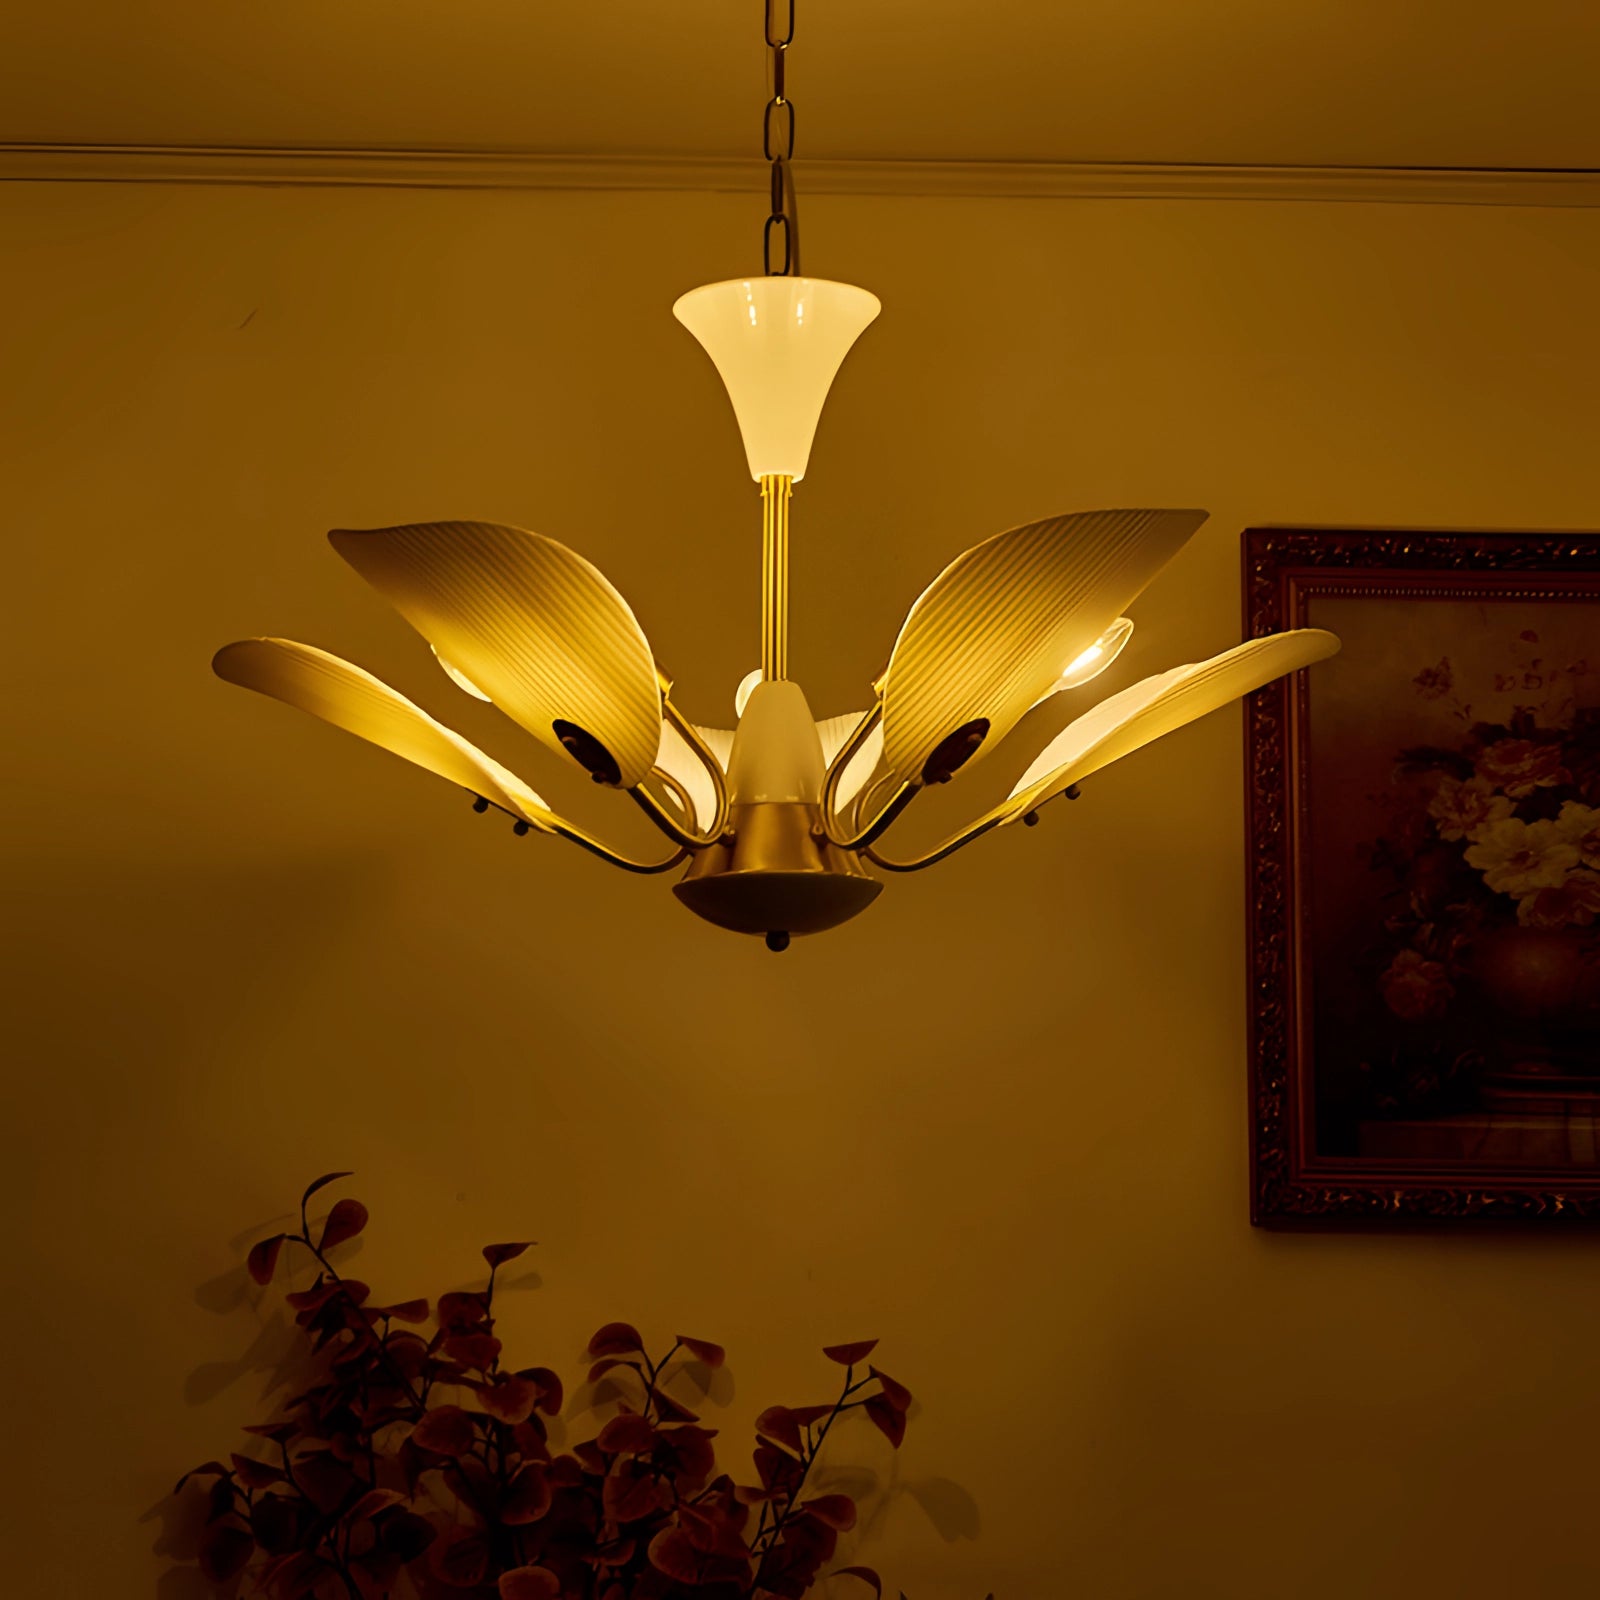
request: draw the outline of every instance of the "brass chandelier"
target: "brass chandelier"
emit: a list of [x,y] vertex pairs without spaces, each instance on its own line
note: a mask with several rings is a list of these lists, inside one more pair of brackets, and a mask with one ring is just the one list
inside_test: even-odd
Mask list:
[[945,783],[992,752],[1031,709],[1058,692],[1077,690],[1114,661],[1134,627],[1124,612],[1206,518],[1199,510],[1107,510],[1054,516],[1002,532],[955,558],[911,606],[866,709],[817,722],[787,667],[790,489],[804,475],[823,402],[845,355],[881,307],[863,288],[802,275],[793,177],[794,113],[784,80],[794,1],[765,0],[773,83],[762,126],[772,185],[762,275],[695,288],[672,308],[713,360],[730,396],[762,504],[761,666],[739,686],[734,730],[695,726],[681,712],[627,601],[584,557],[548,536],[485,522],[444,522],[329,534],[334,548],[424,636],[449,677],[606,787],[625,791],[667,837],[660,859],[634,860],[554,812],[527,783],[368,672],[312,646],[272,637],[238,641],[217,652],[218,676],[304,709],[471,791],[476,809],[508,813],[517,833],[555,834],[632,873],[660,874],[688,864],[673,892],[697,915],[727,930],[763,936],[772,950],[855,917],[882,892],[882,875],[927,868],[995,828],[1035,820],[1040,807],[1146,743],[1339,648],[1333,634],[1309,628],[1251,640],[1218,656],[1152,676],[1092,706],[1048,742],[1001,803],[923,855],[901,858],[882,846],[888,830],[925,787]]

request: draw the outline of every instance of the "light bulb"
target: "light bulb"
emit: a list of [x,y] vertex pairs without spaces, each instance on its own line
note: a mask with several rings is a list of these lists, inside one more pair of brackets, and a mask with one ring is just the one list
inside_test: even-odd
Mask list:
[[1120,617],[1096,641],[1065,667],[1052,692],[1078,687],[1096,677],[1113,663],[1131,637],[1134,625],[1130,618]]
[[491,697],[480,689],[458,669],[440,655],[436,647],[430,646],[438,663],[447,676],[462,690],[478,700],[491,703]]
[[753,690],[763,681],[762,669],[758,668],[748,673],[740,682],[735,693],[734,702],[737,717],[742,718]]
[[1034,707],[1041,705],[1056,693],[1081,686],[1097,676],[1112,664],[1125,646],[1134,628],[1132,620],[1122,616],[1092,644],[1069,663],[1055,683],[1034,703]]

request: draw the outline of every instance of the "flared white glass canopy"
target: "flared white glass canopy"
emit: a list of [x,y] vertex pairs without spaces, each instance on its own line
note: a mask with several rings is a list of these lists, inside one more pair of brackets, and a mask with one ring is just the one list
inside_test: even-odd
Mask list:
[[878,315],[882,306],[874,294],[850,284],[804,277],[761,277],[726,281],[698,288],[677,299],[672,311],[713,359],[734,407],[752,477],[785,476],[797,482],[804,476],[821,411],[839,367],[860,334]]

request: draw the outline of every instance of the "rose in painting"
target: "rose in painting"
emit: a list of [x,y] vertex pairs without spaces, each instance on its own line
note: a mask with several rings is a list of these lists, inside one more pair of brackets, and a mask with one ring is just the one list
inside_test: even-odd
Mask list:
[[[1507,664],[1492,686],[1498,694],[1528,699],[1493,721],[1476,715],[1447,658],[1422,667],[1411,680],[1415,695],[1447,712],[1460,728],[1459,738],[1399,752],[1385,833],[1373,848],[1371,864],[1389,878],[1383,941],[1374,970],[1377,992],[1391,1017],[1420,1031],[1452,1023],[1456,1039],[1473,1033],[1474,1009],[1488,1004],[1500,1014],[1537,1025],[1544,1046],[1576,1029],[1600,1028],[1600,707],[1584,707],[1576,690],[1589,664],[1545,661],[1537,632],[1525,629],[1509,642]],[[1428,1088],[1455,1081],[1480,1052],[1462,1047],[1441,1075],[1436,1051],[1428,1057]],[[1567,1058],[1559,1070],[1600,1073],[1600,1053],[1586,1049],[1577,1067]],[[1500,1070],[1525,1070],[1527,1061],[1500,1062]]]

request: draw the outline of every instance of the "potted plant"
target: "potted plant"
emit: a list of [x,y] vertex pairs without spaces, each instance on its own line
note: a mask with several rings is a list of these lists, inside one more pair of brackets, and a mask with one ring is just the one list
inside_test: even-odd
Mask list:
[[[248,1271],[258,1285],[272,1282],[285,1249],[308,1253],[317,1268],[313,1283],[286,1296],[310,1345],[310,1379],[272,1419],[248,1429],[265,1451],[206,1462],[183,1476],[209,1485],[198,1565],[220,1587],[243,1574],[261,1594],[322,1600],[445,1600],[756,1600],[804,1596],[814,1588],[858,1512],[850,1495],[812,1491],[812,1468],[840,1416],[859,1409],[899,1448],[912,1395],[870,1362],[875,1340],[831,1347],[822,1353],[843,1372],[834,1398],[804,1406],[771,1406],[757,1418],[753,1482],[741,1483],[717,1466],[712,1430],[672,1390],[688,1370],[721,1368],[725,1351],[709,1341],[680,1336],[657,1357],[630,1323],[609,1322],[589,1341],[586,1379],[614,1392],[609,1414],[589,1436],[558,1450],[549,1424],[563,1409],[563,1381],[549,1366],[514,1366],[495,1332],[496,1275],[530,1247],[525,1241],[485,1246],[488,1277],[482,1290],[378,1304],[366,1284],[340,1274],[329,1253],[364,1230],[369,1213],[359,1200],[340,1197],[316,1229],[307,1210],[313,1196],[348,1173],[331,1173],[311,1183],[300,1198],[300,1230],[263,1239],[249,1251]],[[833,1570],[880,1595],[881,1581],[870,1567],[844,1566]]]

